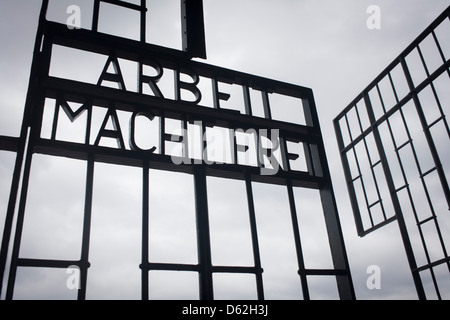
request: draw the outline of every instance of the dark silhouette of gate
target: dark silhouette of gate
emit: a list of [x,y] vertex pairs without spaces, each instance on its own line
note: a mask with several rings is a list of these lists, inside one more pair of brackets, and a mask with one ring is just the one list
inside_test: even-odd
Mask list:
[[[448,94],[450,87],[450,53],[448,49],[450,26],[450,8],[447,8],[431,25],[400,54],[384,71],[337,116],[334,122],[358,234],[363,236],[397,220],[419,299],[435,296],[442,299],[441,292],[450,271],[450,258],[448,254],[450,227],[447,221],[450,204],[450,192],[448,182],[449,168],[450,133],[447,118],[450,105]],[[426,292],[424,285],[425,279],[431,279],[434,290]],[[436,274],[437,268],[444,277],[439,280]]]
[[[141,0],[140,5],[125,1],[109,0],[93,0],[92,30],[72,28],[46,19],[49,0],[43,0],[36,40],[22,127],[19,138],[0,136],[0,149],[17,153],[0,255],[1,278],[8,276],[6,299],[13,299],[18,268],[68,268],[75,265],[80,270],[80,286],[77,299],[86,299],[88,272],[90,265],[90,246],[94,177],[96,163],[106,163],[140,168],[142,172],[142,238],[141,285],[142,299],[149,299],[149,271],[155,270],[196,272],[199,276],[199,299],[214,299],[213,273],[251,274],[255,276],[258,299],[264,299],[263,267],[261,263],[252,182],[259,182],[284,186],[288,196],[299,278],[304,299],[309,299],[308,276],[329,277],[335,279],[340,299],[351,299],[355,297],[317,114],[311,89],[213,66],[192,60],[192,57],[206,58],[204,34],[202,0],[181,0],[183,50],[176,50],[146,43],[146,0]],[[82,242],[79,260],[58,260],[22,257],[20,251],[32,160],[36,154],[82,160],[86,166]],[[194,184],[198,264],[156,263],[149,260],[149,213],[152,209],[149,200],[149,180],[148,173],[150,168],[187,173],[193,177]],[[217,266],[212,263],[207,191],[207,176],[245,181],[254,266]],[[304,258],[293,191],[296,186],[317,190],[320,195],[333,264],[333,269],[306,269]],[[106,56],[107,61],[95,84],[52,76],[49,72],[55,46],[74,49]],[[211,161],[203,151],[200,159],[192,157],[188,150],[189,138],[186,132],[194,124],[204,135],[208,128],[221,127],[232,135],[228,147],[231,153],[230,159],[221,163]],[[97,31],[103,3],[140,14],[140,32],[138,41]],[[274,93],[298,101],[299,112],[304,119],[304,123],[287,122],[274,119],[271,97]],[[72,123],[82,115],[87,115],[83,142],[59,141],[58,134],[60,117],[67,117]],[[159,121],[158,143],[152,148],[145,148],[136,140],[135,123],[140,116],[151,122]],[[231,96],[218,88],[221,83],[241,86],[245,113],[222,108],[221,104]],[[256,141],[257,158],[255,163],[243,163],[239,157],[250,148],[237,141],[234,132],[239,130],[252,133]],[[138,69],[137,91],[125,87],[120,64],[121,58],[134,63]],[[49,137],[42,136],[44,106],[48,100],[54,101],[54,116]],[[174,99],[167,98],[161,90],[159,80],[168,69],[174,74],[173,86],[175,93]],[[202,92],[198,85],[200,78],[211,82],[214,106],[209,107],[201,106]],[[125,143],[118,118],[117,111],[126,112],[130,117],[130,142]],[[91,131],[93,111],[98,108],[106,109],[106,115],[98,133]],[[250,91],[260,92],[264,116],[255,116]],[[175,119],[181,123],[182,134],[168,133],[165,128],[168,119]],[[299,171],[291,169],[291,163],[302,157],[307,168]],[[181,145],[181,154],[171,154],[165,145],[169,142]],[[289,149],[288,143],[300,144],[302,152],[296,153]],[[105,139],[112,140],[116,146],[104,146],[101,142]],[[105,81],[114,84],[119,88],[104,86]],[[203,140],[203,150],[207,147],[207,141]],[[151,94],[144,94],[146,88]]]

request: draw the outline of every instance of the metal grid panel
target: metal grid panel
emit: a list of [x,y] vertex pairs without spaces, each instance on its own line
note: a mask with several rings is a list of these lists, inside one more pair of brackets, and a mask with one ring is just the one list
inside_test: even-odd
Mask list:
[[[424,298],[435,294],[438,299],[442,298],[440,285],[436,279],[435,270],[436,266],[445,265],[450,272],[450,260],[445,236],[449,231],[446,222],[450,205],[450,192],[448,184],[449,167],[448,158],[450,132],[446,116],[450,103],[446,94],[450,87],[450,52],[444,52],[444,45],[448,43],[450,9],[447,9],[334,120],[343,166],[353,209],[358,235],[363,236],[397,219],[400,229],[419,297]],[[425,270],[430,272],[434,287],[435,293],[424,292],[421,276]],[[440,250],[439,258],[433,258],[430,251]],[[418,266],[419,255],[425,257],[423,265]],[[432,242],[432,237],[438,240]]]

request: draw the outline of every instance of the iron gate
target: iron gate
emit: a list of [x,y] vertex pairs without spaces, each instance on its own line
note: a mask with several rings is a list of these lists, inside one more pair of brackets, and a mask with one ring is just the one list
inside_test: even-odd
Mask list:
[[[450,81],[448,42],[450,9],[448,8],[415,40],[361,93],[335,118],[334,123],[357,229],[360,236],[364,236],[393,221],[397,220],[419,299],[433,297],[442,298],[441,291],[446,285],[450,270],[450,259],[448,253],[449,238],[448,209],[450,205],[450,192],[448,182],[450,134],[447,118],[450,101],[448,97]],[[424,283],[430,281],[434,288],[425,290]],[[436,274],[439,269],[440,281]]]
[[[50,0],[43,0],[21,133],[19,138],[0,136],[0,149],[16,153],[16,157],[1,249],[1,278],[8,277],[5,299],[13,299],[18,268],[47,268],[66,269],[74,265],[81,272],[77,299],[85,299],[88,286],[94,178],[94,172],[99,162],[141,169],[142,217],[141,253],[141,295],[143,300],[149,299],[149,272],[156,270],[190,272],[198,274],[199,299],[214,299],[214,275],[219,273],[254,274],[258,299],[265,299],[264,281],[255,211],[253,188],[255,182],[283,186],[287,194],[299,281],[304,299],[309,299],[309,277],[330,277],[337,285],[339,297],[343,299],[354,299],[354,293],[317,114],[311,89],[213,66],[190,59],[194,57],[205,57],[202,2],[198,1],[181,1],[183,25],[183,51],[153,45],[146,42],[146,0],[141,0],[140,5],[124,1],[108,0],[93,0],[92,29],[76,29],[45,19]],[[37,154],[81,160],[86,169],[80,260],[32,258],[21,255],[21,243],[33,160]],[[151,169],[186,173],[192,177],[195,202],[196,238],[198,264],[155,262],[149,257],[149,228],[152,206],[149,202],[149,173]],[[213,265],[211,254],[211,240],[207,177],[220,177],[244,182],[251,236],[253,265]],[[306,268],[297,214],[297,206],[294,195],[295,188],[307,188],[319,192],[332,260],[333,268]],[[91,82],[55,76],[51,71],[55,52],[61,48],[102,56],[106,62],[95,80]],[[99,31],[99,20],[103,4],[138,13],[140,19],[138,39],[129,39]],[[83,121],[82,137],[74,142],[59,138],[62,118],[73,123]],[[275,96],[294,101],[297,109],[293,113],[298,120],[277,118],[273,101]],[[207,137],[214,129],[223,133],[225,155],[211,159],[207,150],[210,143]],[[152,144],[144,145],[138,136],[136,127],[140,119],[158,127]],[[225,84],[240,89],[243,104],[241,110],[233,110],[222,106],[231,97],[223,88]],[[122,61],[133,64],[137,70],[137,85],[133,90],[124,82]],[[170,98],[159,83],[168,74],[173,75],[172,87],[174,94]],[[201,85],[209,82],[212,105],[204,107],[202,98],[206,95]],[[121,127],[118,113],[127,115],[129,122],[128,141]],[[103,120],[97,131],[92,126],[94,112],[104,110]],[[254,100],[255,92],[261,104],[262,112],[257,114]],[[179,131],[169,131],[168,123],[176,120]],[[301,169],[294,170],[297,161],[302,162]],[[246,143],[238,138],[242,134],[247,135]],[[51,118],[44,118],[45,112],[50,112]],[[193,132],[199,132],[199,139],[193,137]],[[294,153],[292,145],[298,147]]]

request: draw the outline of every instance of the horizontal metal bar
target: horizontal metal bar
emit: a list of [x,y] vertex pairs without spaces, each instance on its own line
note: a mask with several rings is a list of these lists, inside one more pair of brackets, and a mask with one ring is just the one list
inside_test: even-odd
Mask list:
[[402,190],[410,186],[408,185],[410,184],[406,184],[396,189],[395,192],[397,193]]
[[67,268],[71,266],[86,267],[90,267],[90,262],[84,263],[79,260],[57,260],[39,259],[19,258],[18,261],[18,266],[21,267],[31,267],[54,268]]
[[[144,270],[159,270],[164,271],[162,270],[171,271],[190,271],[199,272],[201,267],[197,264],[195,265],[189,264],[184,264],[162,263],[147,263],[145,264],[140,264],[140,268]],[[251,273],[255,274],[264,272],[262,268],[253,267],[233,266],[212,266],[212,272],[219,273]]]
[[437,170],[437,167],[434,167],[430,169],[420,175],[421,178],[423,178],[429,174]]
[[242,165],[230,164],[222,164],[216,163],[208,165],[204,164],[195,164],[193,160],[190,164],[175,164],[172,160],[171,156],[152,153],[144,151],[115,149],[106,147],[81,144],[63,141],[55,141],[44,139],[38,139],[34,147],[34,152],[39,154],[50,155],[82,160],[87,160],[90,154],[94,154],[94,160],[98,162],[138,167],[142,167],[144,161],[149,161],[150,168],[176,172],[193,173],[194,167],[200,165],[205,165],[207,175],[217,177],[245,180],[245,175],[249,174],[254,182],[270,183],[280,185],[286,185],[287,179],[291,179],[294,187],[305,187],[318,189],[325,184],[326,180],[322,177],[310,176],[307,172],[285,171],[280,168],[276,174],[272,175],[261,175],[261,168]]
[[373,164],[372,164],[371,168],[372,166],[372,169],[376,167],[378,165],[382,163],[381,159],[377,161]]
[[212,272],[219,273],[251,273],[255,274],[259,273],[263,273],[263,268],[252,267],[232,266],[213,266],[212,268]]
[[411,139],[407,140],[407,141],[396,148],[394,149],[397,151],[399,151],[403,148],[409,144],[411,144],[412,140]]
[[435,267],[444,263],[450,263],[450,257],[447,257],[436,261],[422,266],[416,269],[412,271],[420,272],[429,269],[433,267]]
[[113,0],[101,0],[101,2],[107,3],[119,6],[126,8],[135,10],[140,11],[145,11],[149,10],[145,7],[125,1]]
[[380,228],[396,220],[398,218],[395,216],[391,217],[386,220],[377,224],[372,227],[368,229],[358,233],[359,237],[363,237]]
[[170,271],[189,271],[198,272],[199,270],[199,265],[184,264],[162,263],[144,263],[146,264],[141,264],[140,263],[139,268],[143,270],[151,270]]
[[45,34],[50,37],[53,43],[73,48],[101,54],[109,56],[113,47],[117,57],[129,60],[146,62],[146,60],[153,61],[156,59],[161,66],[166,68],[177,69],[181,64],[185,69],[194,71],[200,76],[211,78],[215,78],[219,81],[248,86],[253,88],[270,92],[274,91],[281,94],[302,99],[309,99],[312,95],[312,90],[309,88],[284,82],[236,71],[191,60],[190,55],[183,51],[168,48],[154,45],[133,40],[100,33],[93,33],[89,30],[79,29],[69,30],[66,25],[54,22],[46,22]]
[[368,206],[369,210],[370,209],[378,204],[382,202],[382,200],[380,199],[376,201]]
[[305,142],[314,143],[318,141],[318,137],[317,130],[313,127],[245,115],[232,111],[228,111],[224,109],[215,109],[180,101],[165,99],[148,95],[142,95],[137,93],[84,83],[72,80],[62,79],[54,77],[49,77],[43,82],[47,90],[46,97],[55,99],[62,94],[68,101],[84,103],[87,97],[91,97],[93,105],[104,107],[110,107],[110,102],[114,101],[116,105],[116,109],[133,112],[136,111],[153,111],[157,116],[159,112],[171,112],[171,117],[178,115],[181,120],[184,114],[189,114],[188,121],[193,120],[204,121],[207,123],[214,123],[218,126],[223,126],[233,129],[241,129],[245,130],[250,129],[277,129],[283,132],[284,136]]
[[417,225],[420,226],[432,220],[435,220],[436,218],[436,216],[430,216],[430,217],[419,222],[418,223]]
[[446,116],[444,115],[442,116],[441,116],[430,124],[429,124],[427,128],[429,129],[441,121],[446,119]]
[[307,269],[303,270],[299,270],[298,273],[299,275],[314,276],[335,276],[348,275],[348,273],[346,270],[336,269]]
[[17,152],[20,139],[15,137],[1,136],[0,137],[0,150],[8,151]]

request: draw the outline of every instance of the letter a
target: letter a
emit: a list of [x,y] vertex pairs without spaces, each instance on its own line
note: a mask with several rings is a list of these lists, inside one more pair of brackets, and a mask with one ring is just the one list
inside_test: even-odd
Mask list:
[[375,5],[370,5],[367,9],[367,14],[371,14],[368,18],[366,22],[367,28],[371,30],[377,29],[381,29],[381,10],[379,6]]
[[75,5],[71,5],[67,8],[66,12],[67,14],[71,14],[66,21],[68,29],[72,30],[75,29],[81,29],[81,10],[79,6]]
[[380,267],[375,265],[372,265],[367,268],[367,274],[371,274],[368,278],[366,282],[366,285],[369,290],[373,290],[375,289],[380,290],[381,288],[381,271]]
[[[97,85],[101,86],[104,81],[108,81],[117,83],[120,90],[126,90],[125,85],[120,67],[118,60],[115,54],[111,54],[108,59],[103,70],[101,75],[98,81]],[[111,64],[112,65],[114,69],[114,73],[107,72]]]
[[71,274],[68,278],[66,282],[66,285],[69,290],[80,289],[80,270],[78,266],[71,265],[73,266],[69,266],[66,271],[67,274]]
[[[101,138],[103,137],[115,139],[120,150],[121,149],[125,149],[125,146],[123,137],[120,126],[118,117],[114,105],[108,109],[108,110],[94,144],[95,146],[99,146]],[[114,130],[106,129],[106,128],[110,119],[112,123]]]

